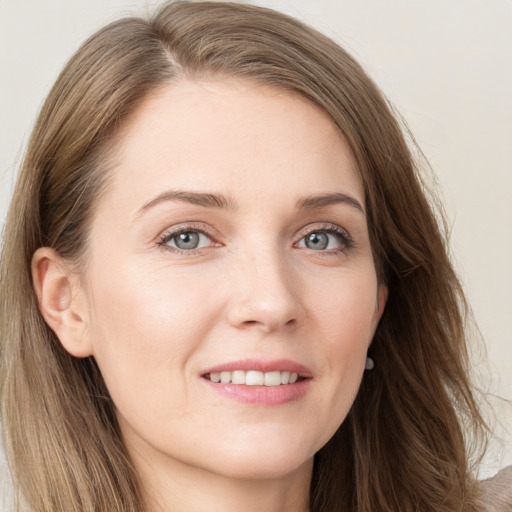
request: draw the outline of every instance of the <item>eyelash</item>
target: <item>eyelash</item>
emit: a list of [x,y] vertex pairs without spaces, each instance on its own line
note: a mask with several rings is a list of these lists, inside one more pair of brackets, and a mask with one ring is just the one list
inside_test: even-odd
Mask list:
[[[301,241],[307,236],[314,233],[325,233],[334,235],[340,243],[341,247],[336,249],[317,251],[311,250],[322,256],[336,255],[341,253],[345,253],[354,247],[354,241],[349,234],[345,230],[334,224],[323,224],[312,229],[306,229],[301,231],[299,241],[295,242],[294,246]],[[213,240],[213,235],[208,230],[191,225],[184,225],[172,231],[163,233],[157,241],[157,246],[165,250],[175,253],[186,255],[191,255],[198,254],[208,247],[185,250],[169,246],[168,243],[175,237],[185,233],[192,232],[201,234]]]

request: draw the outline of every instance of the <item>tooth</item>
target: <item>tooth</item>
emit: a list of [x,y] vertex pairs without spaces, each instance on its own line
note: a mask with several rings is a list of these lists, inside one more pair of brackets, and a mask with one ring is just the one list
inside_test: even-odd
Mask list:
[[247,371],[245,381],[246,385],[263,385],[264,383],[264,376],[263,372],[257,371]]
[[282,371],[262,372],[253,370],[249,371],[235,370],[234,372],[226,371],[209,374],[209,378],[212,382],[226,384],[231,383],[241,385],[247,385],[252,386],[256,385],[275,386],[297,383],[299,377],[297,373],[293,373],[288,371]]
[[281,372],[279,371],[275,371],[273,372],[266,372],[264,375],[264,385],[267,386],[277,386],[281,384]]
[[232,378],[231,380],[233,384],[246,384],[246,372],[244,371],[233,371],[232,374]]
[[232,376],[232,372],[224,371],[220,373],[220,382],[224,384],[230,383],[231,381]]

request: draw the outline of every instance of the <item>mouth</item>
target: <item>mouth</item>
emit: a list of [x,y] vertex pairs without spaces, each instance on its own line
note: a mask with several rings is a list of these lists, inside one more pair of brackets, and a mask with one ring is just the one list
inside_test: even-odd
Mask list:
[[301,375],[297,372],[283,371],[272,371],[266,372],[255,370],[235,370],[233,371],[210,372],[203,375],[204,378],[214,383],[243,385],[248,386],[264,386],[271,387],[284,386],[294,384],[303,380],[307,377]]
[[298,401],[307,393],[311,386],[313,379],[313,374],[308,368],[293,361],[285,359],[270,361],[264,361],[256,359],[238,361],[224,364],[208,369],[200,375],[203,381],[214,391],[230,399],[249,404],[260,406],[275,406]]

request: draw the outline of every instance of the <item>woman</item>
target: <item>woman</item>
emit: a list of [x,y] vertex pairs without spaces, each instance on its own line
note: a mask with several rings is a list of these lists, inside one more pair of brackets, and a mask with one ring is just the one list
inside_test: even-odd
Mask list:
[[326,37],[288,17],[266,9],[234,4],[181,2],[166,5],[149,21],[131,18],[110,24],[90,38],[66,66],[44,105],[27,150],[7,222],[2,263],[2,413],[6,448],[22,510],[51,511],[265,510],[274,511],[483,511],[467,445],[482,440],[485,429],[467,376],[468,362],[464,332],[465,300],[447,255],[443,237],[397,122],[378,89],[350,56]]

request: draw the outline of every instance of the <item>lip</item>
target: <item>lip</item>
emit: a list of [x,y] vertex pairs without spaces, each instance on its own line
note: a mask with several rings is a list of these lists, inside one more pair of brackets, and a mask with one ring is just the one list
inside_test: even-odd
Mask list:
[[[229,399],[248,404],[265,407],[277,406],[297,401],[305,395],[311,386],[313,376],[311,370],[304,366],[293,361],[285,359],[267,361],[252,359],[246,359],[222,364],[206,369],[201,375],[201,380],[213,391]],[[277,386],[251,386],[228,383],[230,384],[214,383],[204,376],[210,373],[219,373],[223,371],[234,371],[241,370],[245,371],[254,370],[263,372],[282,371],[287,371],[299,374],[302,378],[295,383]]]

